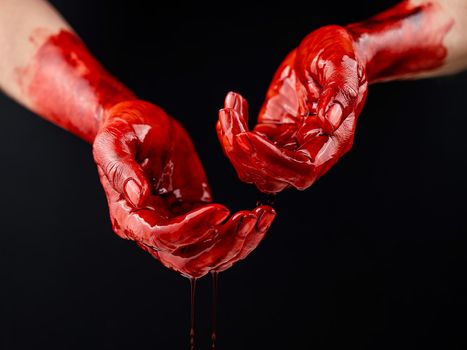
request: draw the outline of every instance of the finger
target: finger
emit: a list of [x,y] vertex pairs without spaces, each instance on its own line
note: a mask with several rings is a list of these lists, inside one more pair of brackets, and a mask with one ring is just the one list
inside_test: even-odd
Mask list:
[[239,133],[248,131],[248,105],[246,100],[239,94],[233,92],[229,92],[226,97],[224,105],[224,109],[219,110],[219,119],[217,124],[217,128],[219,139],[224,138],[224,143],[221,139],[221,144],[226,147],[225,151],[229,151],[229,144],[232,144],[232,138]]
[[[250,183],[255,183],[259,190],[264,192],[271,193],[277,192],[287,187],[289,182],[283,179],[284,172],[277,171],[273,172],[269,171],[271,167],[283,167],[288,174],[286,178],[293,176],[293,172],[287,169],[292,165],[293,159],[303,163],[307,161],[305,156],[293,152],[275,145],[264,137],[255,133],[247,132],[245,121],[240,113],[240,109],[236,109],[226,108],[219,111],[219,120],[217,126],[217,133],[224,152],[234,166],[241,180]],[[256,150],[255,146],[249,139],[251,134],[253,139],[257,137],[261,139],[258,143],[260,151]],[[276,154],[270,160],[267,156],[267,153]],[[274,163],[278,159],[283,159],[279,161],[282,165]],[[264,152],[265,148],[269,148],[269,152]],[[233,106],[233,102],[229,102],[229,105]]]
[[147,237],[153,246],[167,248],[172,251],[180,247],[191,244],[211,238],[217,234],[217,226],[221,224],[229,215],[229,210],[223,206],[218,204],[210,204],[202,206],[187,213],[170,219],[162,223],[156,223],[151,230],[151,237]]
[[[254,228],[257,222],[258,216],[256,212],[243,211],[236,214],[237,217],[239,217],[238,224],[232,223],[232,225],[224,227],[223,231],[219,238],[219,242],[213,246],[210,252],[210,255],[216,255],[218,252],[217,263],[212,263],[213,268],[218,265],[230,260],[240,253],[245,241],[249,234]],[[214,262],[217,259],[213,259]]]
[[181,246],[172,251],[171,254],[174,256],[186,259],[191,259],[197,256],[210,248],[215,244],[217,237],[215,236],[210,236],[208,237],[203,237],[197,241],[191,244]]
[[122,200],[113,200],[109,199],[109,208],[111,212],[112,222],[114,231],[122,237],[128,239],[134,240],[161,251],[172,252],[178,248],[187,245],[216,238],[217,232],[217,226],[221,224],[229,215],[229,211],[225,207],[215,204],[204,206],[191,211],[183,215],[168,219],[162,215],[159,209],[150,207],[134,211]]
[[270,176],[261,169],[258,169],[252,161],[248,161],[248,157],[242,152],[234,152],[233,147],[223,145],[221,137],[221,144],[224,148],[224,152],[232,164],[240,180],[245,183],[254,184],[261,192],[268,193],[277,193],[290,186],[289,184],[282,181],[279,181]]
[[[215,243],[208,249],[202,252],[196,243],[184,251],[181,249],[176,251],[177,254],[156,250],[146,245],[139,243],[140,246],[162,262],[167,267],[177,271],[186,276],[201,277],[210,271],[221,266],[226,268],[238,260],[234,257],[246,257],[258,244],[268,229],[271,221],[270,214],[275,215],[273,209],[267,206],[262,206],[257,208],[252,212],[246,211],[240,212],[234,215],[224,226],[222,230],[222,234],[217,238]],[[258,237],[254,237],[253,232],[258,233]]]
[[248,183],[254,183],[260,191],[267,193],[275,193],[281,191],[290,185],[286,182],[282,181],[266,171],[267,167],[266,161],[261,162],[255,161],[255,158],[261,158],[256,155],[254,156],[255,149],[248,139],[241,135],[248,135],[242,131],[241,123],[237,117],[233,118],[237,113],[230,109],[224,109],[219,112],[220,119],[217,124],[217,131],[218,137],[225,154],[229,159],[234,167],[241,181]]
[[318,117],[321,121],[326,132],[330,133],[336,130],[341,124],[346,117],[354,111],[357,105],[358,99],[359,88],[358,65],[357,61],[349,57],[344,57],[340,66],[336,73],[332,75],[325,81],[321,95],[318,102]]
[[238,254],[231,259],[217,266],[215,269],[218,273],[226,270],[236,263],[238,261],[244,259],[254,250],[255,250],[264,237],[268,231],[277,213],[271,207],[267,206],[262,206],[255,209],[254,212],[257,214],[258,218],[257,222],[253,230],[252,229],[246,238],[242,247]]
[[104,173],[99,166],[98,170],[101,182],[106,194],[113,231],[119,236],[124,239],[132,240],[156,248],[150,239],[152,227],[163,221],[164,215],[156,208],[148,207],[143,209],[135,210],[128,203],[112,186]]
[[115,191],[102,170],[99,166],[97,168],[101,184],[103,188],[106,195],[109,211],[111,221],[112,229],[117,235],[124,239],[133,239],[127,235],[121,228],[121,224],[118,220],[123,216],[119,215],[123,211],[118,207],[119,194]]
[[[147,251],[157,258],[162,254],[166,261],[169,256],[184,255],[192,256],[209,248],[214,242],[217,232],[217,227],[229,216],[229,210],[223,206],[216,204],[212,204],[199,207],[185,214],[168,220],[163,218],[158,207],[154,208],[149,207],[144,209],[135,211],[130,208],[123,199],[119,198],[117,193],[112,187],[102,170],[98,168],[101,181],[107,196],[112,220],[112,229],[120,236],[125,239],[134,240]],[[183,248],[190,245],[197,248],[198,252],[192,251],[183,252]],[[179,250],[179,254],[172,254],[172,252]]]
[[242,150],[245,156],[257,159],[257,164],[266,169],[270,165],[279,167],[285,171],[290,175],[294,173],[287,169],[293,168],[302,167],[310,160],[302,154],[283,148],[279,147],[265,137],[253,132],[246,132],[243,121],[238,112],[230,109],[225,109],[220,111],[220,125],[223,137],[225,141],[228,145],[225,151],[230,152],[234,150]]
[[247,100],[240,95],[240,94],[233,92],[229,92],[226,97],[224,105],[225,109],[232,109],[236,111],[239,115],[243,123],[244,123],[245,129],[248,129],[248,118],[249,120],[248,111],[248,105]]
[[244,120],[240,114],[236,111],[229,108],[219,110],[219,120],[217,125],[218,131],[218,135],[221,136],[223,141],[220,143],[225,147],[225,151],[228,152],[231,148],[232,142],[233,144],[233,139],[237,134],[247,132],[248,128]]
[[235,139],[238,148],[242,150],[244,155],[244,159],[254,164],[255,168],[259,169],[264,173],[277,180],[285,182],[297,188],[301,189],[308,186],[304,183],[311,177],[313,170],[313,162],[304,152],[290,150],[276,146],[270,141],[258,134],[250,132],[237,135]]
[[259,244],[262,240],[268,231],[272,224],[275,218],[276,214],[275,210],[268,206],[262,206],[256,210],[263,210],[259,216],[258,214],[258,220],[254,230],[252,230],[246,239],[242,248],[239,255],[237,256],[237,260],[241,260],[246,258]]
[[297,123],[282,123],[278,124],[268,123],[260,123],[255,126],[254,132],[270,140],[280,147],[282,147],[293,150],[299,147],[299,145],[297,142]]
[[185,269],[191,271],[200,271],[204,274],[210,271],[216,266],[231,259],[231,258],[239,253],[248,234],[255,226],[257,218],[255,214],[249,211],[241,211],[231,217],[229,221],[222,228],[215,244],[210,248],[187,262]]
[[100,181],[106,195],[108,202],[115,200],[118,200],[118,195],[108,180],[105,174],[100,166],[97,166],[97,168],[99,176]]
[[150,186],[142,168],[135,160],[137,138],[125,123],[121,122],[108,127],[97,136],[93,145],[93,152],[95,161],[103,171],[109,182],[116,191],[125,197],[128,202],[134,207],[141,208],[148,199],[150,192]]

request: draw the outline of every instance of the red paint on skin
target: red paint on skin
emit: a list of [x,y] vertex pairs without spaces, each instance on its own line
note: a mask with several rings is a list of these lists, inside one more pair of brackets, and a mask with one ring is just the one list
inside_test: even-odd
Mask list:
[[23,72],[21,80],[25,83],[23,87],[29,98],[35,111],[48,120],[58,125],[89,142],[93,141],[103,120],[103,111],[119,102],[136,98],[134,94],[105,70],[100,64],[89,52],[81,40],[73,33],[63,30],[56,35],[49,36],[45,42],[40,46],[32,62]]
[[442,66],[447,55],[447,50],[443,43],[443,39],[454,23],[453,19],[439,20],[440,8],[438,4],[430,3],[414,7],[410,5],[408,1],[404,1],[393,8],[366,21],[348,26],[347,28],[354,38],[356,43],[356,50],[362,61],[366,62],[366,71],[371,82],[387,79],[393,79],[406,76],[410,76],[420,72],[433,70]]
[[407,0],[395,7],[366,21],[343,27],[334,25],[323,27],[309,34],[286,58],[277,71],[268,90],[265,101],[259,115],[257,124],[251,132],[248,128],[248,108],[246,100],[237,93],[228,93],[224,107],[219,113],[217,133],[224,152],[235,168],[241,180],[256,185],[261,192],[276,193],[290,187],[302,190],[310,186],[333,166],[352,147],[357,119],[361,112],[367,95],[368,84],[380,80],[407,77],[417,73],[442,67],[447,54],[443,39],[452,26],[454,21],[444,18],[439,7],[433,4],[411,6]]
[[191,140],[184,128],[160,108],[148,102],[138,100],[133,93],[105,71],[80,40],[73,34],[63,30],[58,34],[50,36],[39,48],[31,64],[22,70],[21,84],[32,105],[32,109],[45,118],[88,141],[93,143],[93,151],[102,184],[107,196],[113,229],[120,237],[134,241],[142,248],[158,259],[166,266],[188,277],[198,278],[212,271],[223,271],[245,257],[258,246],[276,215],[270,206],[260,206],[252,210],[241,211],[229,217],[229,209],[213,202],[205,173]]

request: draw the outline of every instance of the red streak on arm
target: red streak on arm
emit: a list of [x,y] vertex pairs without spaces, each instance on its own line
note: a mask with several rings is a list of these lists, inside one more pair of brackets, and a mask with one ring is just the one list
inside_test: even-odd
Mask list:
[[134,241],[168,267],[186,276],[200,277],[211,271],[224,271],[250,254],[263,239],[275,216],[274,210],[267,206],[260,206],[252,210],[244,210],[229,216],[229,210],[224,206],[213,203],[207,179],[191,139],[182,125],[169,116],[160,108],[148,102],[139,100],[132,92],[108,73],[88,51],[82,41],[73,34],[62,30],[57,34],[49,37],[38,49],[30,65],[20,70],[20,84],[29,99],[30,107],[45,118],[93,144],[93,153],[103,187],[106,192],[113,229],[120,237]]
[[105,111],[119,102],[136,99],[132,92],[106,71],[90,53],[82,41],[75,35],[62,29],[58,34],[49,37],[36,53],[31,64],[26,68],[21,70],[21,78],[22,86],[31,102],[33,110],[46,119],[91,143],[94,139],[103,120]]
[[447,48],[443,45],[443,40],[447,33],[452,27],[455,22],[451,19],[443,19],[439,16],[440,12],[439,4],[428,3],[413,7],[406,0],[396,6],[363,22],[352,24],[346,27],[352,34],[355,40],[357,53],[366,64],[367,74],[370,82],[381,80],[406,77],[425,71],[433,70],[442,66],[447,55]]

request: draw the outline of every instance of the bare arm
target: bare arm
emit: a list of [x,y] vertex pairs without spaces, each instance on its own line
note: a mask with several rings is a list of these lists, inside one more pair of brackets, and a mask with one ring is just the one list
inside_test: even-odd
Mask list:
[[[379,62],[379,66],[395,65],[384,54],[378,59],[378,54],[390,51],[401,60],[408,61],[404,54],[410,51],[407,46],[418,42],[422,43],[427,40],[427,36],[441,35],[442,44],[446,47],[446,57],[442,66],[431,70],[400,75],[382,76],[381,79],[392,79],[409,76],[413,77],[436,76],[459,71],[467,67],[467,35],[463,34],[467,31],[467,0],[415,0],[410,2],[411,5],[426,4],[432,4],[434,8],[433,13],[423,19],[426,23],[419,23],[413,26],[419,19],[416,14],[407,18],[401,18],[398,24],[394,26],[392,31],[387,29],[387,17],[376,16],[372,19],[351,25],[347,27],[355,36],[360,51],[367,61]],[[45,0],[0,0],[0,88],[20,103],[32,110],[38,112],[55,123],[64,126],[65,122],[56,120],[40,112],[39,107],[28,90],[30,77],[25,74],[24,68],[29,66],[37,52],[51,34],[57,34],[60,30],[73,31],[62,17]],[[406,31],[411,26],[416,29],[412,33],[416,37],[408,37]],[[430,31],[419,31],[418,28],[424,25],[433,29]],[[131,94],[127,90],[125,98]],[[95,109],[97,106],[87,106]],[[367,69],[371,72],[371,67]],[[76,123],[81,121],[71,121]]]
[[47,39],[48,35],[57,33],[63,29],[69,31],[73,31],[70,27],[57,11],[44,0],[0,0],[0,88],[16,100],[27,107],[31,108],[31,102],[21,84],[21,75],[19,70],[29,65],[38,49]]
[[103,67],[89,52],[84,44],[60,15],[44,0],[0,0],[0,88],[23,105],[46,119],[80,137],[88,142],[92,142],[103,122],[105,112],[119,102],[136,99],[132,92],[106,71]]
[[455,73],[467,68],[467,37],[465,33],[467,29],[467,0],[413,0],[403,1],[398,5],[367,20],[345,26],[355,39],[356,50],[361,59],[367,66],[367,72],[370,81],[389,80],[405,78],[429,77]]
[[[467,69],[467,37],[466,33],[467,29],[467,0],[437,0],[433,3],[437,3],[443,14],[440,14],[440,18],[439,21],[445,21],[451,18],[452,20],[452,27],[446,35],[444,40],[444,44],[447,49],[447,56],[444,65],[440,68],[431,73],[427,73],[427,76],[438,76],[455,73]],[[413,1],[414,6],[415,5],[428,2],[426,0],[422,1]]]
[[120,237],[134,241],[168,267],[186,276],[199,277],[211,271],[223,271],[248,255],[261,241],[275,216],[273,209],[265,206],[239,212],[229,218],[229,210],[224,206],[213,203],[204,170],[189,136],[180,123],[166,114],[162,109],[148,102],[139,100],[129,89],[108,73],[54,9],[43,0],[0,0],[0,88],[19,102],[46,119],[93,144],[93,152],[102,184],[106,192],[113,229]]

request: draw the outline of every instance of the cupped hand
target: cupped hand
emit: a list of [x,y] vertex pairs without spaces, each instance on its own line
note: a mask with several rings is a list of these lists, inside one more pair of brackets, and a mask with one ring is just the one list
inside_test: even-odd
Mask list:
[[224,108],[220,110],[217,131],[222,148],[233,165],[242,181],[255,184],[260,191],[267,193],[277,193],[290,186],[302,190],[310,186],[336,163],[338,159],[352,147],[356,122],[364,103],[367,93],[367,80],[364,61],[358,58],[354,46],[354,39],[345,28],[337,26],[327,26],[314,31],[305,38],[298,47],[289,54],[280,66],[273,79],[258,118],[258,122],[251,132],[248,127],[248,108],[246,100],[238,94],[230,92],[226,97]]
[[102,184],[107,196],[113,229],[120,237],[134,241],[168,267],[190,277],[200,277],[211,271],[223,271],[248,255],[261,241],[275,217],[274,209],[263,205],[250,211],[241,211],[229,217],[229,210],[224,206],[212,203],[211,194],[204,171],[190,138],[182,126],[154,104],[138,100],[119,103],[106,113],[105,121],[94,142],[93,151]]

